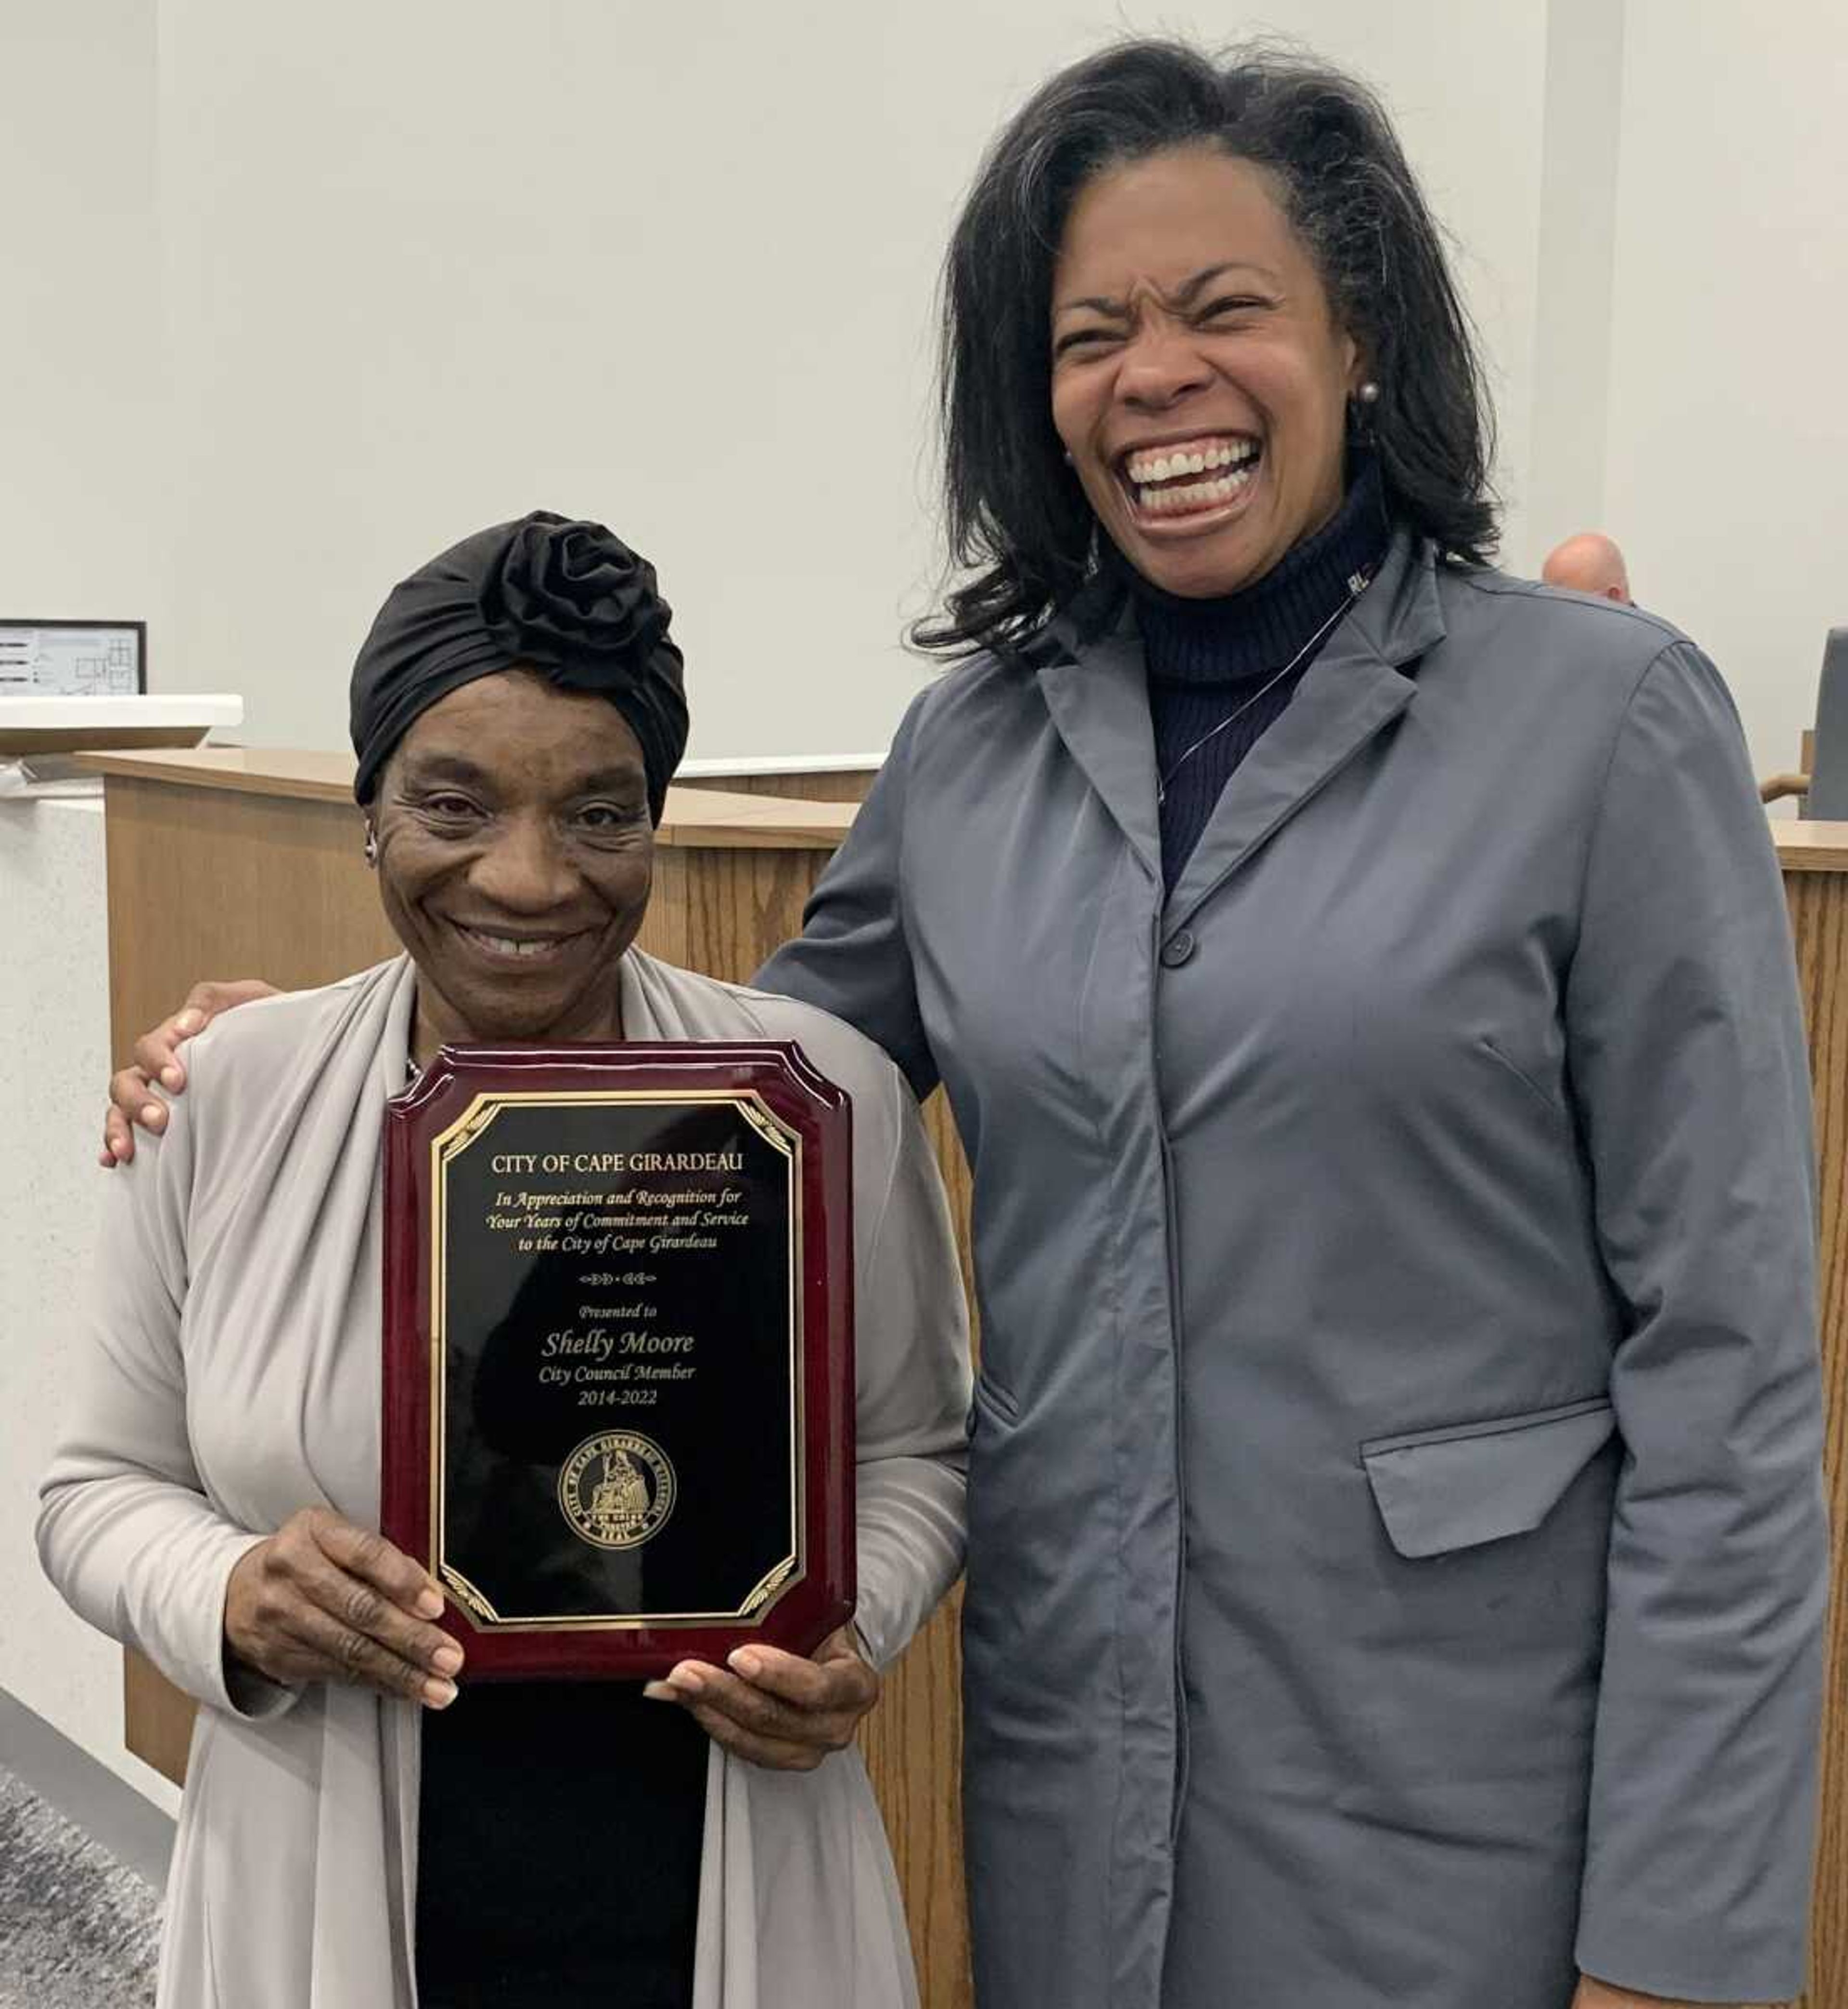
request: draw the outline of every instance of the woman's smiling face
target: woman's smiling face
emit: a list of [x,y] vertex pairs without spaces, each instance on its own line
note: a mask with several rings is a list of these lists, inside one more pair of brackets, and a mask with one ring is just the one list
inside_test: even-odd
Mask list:
[[1100,173],[1079,192],[1067,218],[1055,269],[1051,306],[1053,420],[1095,514],[1122,555],[1157,586],[1191,597],[1223,595],[1254,582],[1334,514],[1342,501],[1347,401],[1361,374],[1357,345],[1336,321],[1313,259],[1286,218],[1273,176],[1255,164],[1202,145],[1163,152]]
[[653,839],[643,756],[633,732],[603,697],[560,690],[536,674],[518,670],[479,679],[451,693],[416,719],[387,764],[373,806],[380,889],[387,917],[419,969],[420,1019],[438,1038],[481,1041],[599,1039],[620,1036],[618,962],[639,931],[651,889]]

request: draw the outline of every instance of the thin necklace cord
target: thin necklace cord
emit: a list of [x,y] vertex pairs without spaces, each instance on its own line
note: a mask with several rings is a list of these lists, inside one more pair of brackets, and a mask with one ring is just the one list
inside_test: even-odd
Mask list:
[[1158,808],[1166,803],[1168,788],[1179,772],[1196,753],[1230,727],[1236,721],[1297,668],[1310,655],[1354,604],[1372,581],[1372,570],[1362,570],[1350,576],[1347,596],[1283,666],[1205,733],[1192,742],[1158,779],[1156,796]]

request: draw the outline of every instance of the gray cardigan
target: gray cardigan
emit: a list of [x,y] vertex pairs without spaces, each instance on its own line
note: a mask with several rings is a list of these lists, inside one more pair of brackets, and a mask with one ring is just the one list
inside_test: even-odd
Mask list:
[[[411,2009],[420,1720],[416,1710],[359,1688],[226,1686],[221,1648],[224,1586],[238,1557],[300,1506],[322,1502],[377,1525],[380,1363],[379,1143],[384,1100],[402,1085],[416,978],[403,957],[326,989],[270,1000],[219,1020],[189,1049],[191,1091],[174,1104],[168,1129],[110,1180],[95,1316],[73,1343],[88,1354],[87,1391],[44,1482],[38,1538],[47,1572],[83,1617],[141,1651],[201,1703],[169,1887],[159,2003],[170,2009]],[[954,1578],[961,1557],[967,1351],[961,1290],[947,1209],[922,1125],[894,1068],[862,1037],[812,1008],[679,971],[632,951],[622,966],[624,1027],[631,1039],[791,1039],[854,1099],[859,1472],[859,1627],[876,1661],[895,1656]],[[809,1775],[762,1771],[711,1747],[696,1958],[696,2009],[772,2009],[801,2002],[905,2009],[916,2000],[906,1929],[883,1829],[857,1752],[836,1753]],[[619,1975],[586,2003],[623,2000]]]
[[923,693],[795,944],[759,980],[827,1007],[880,1040],[922,1089],[941,1075],[972,1160],[984,1359],[977,1391],[965,1628],[968,1863],[981,2009],[1564,2008],[1576,1968],[1665,1996],[1751,2001],[1794,1994],[1804,1979],[1826,1582],[1807,1074],[1782,886],[1732,706],[1715,670],[1682,635],[1647,615],[1435,562],[1407,535],[1238,772],[1164,904],[1144,671],[1135,634],[1059,626],[1031,662],[979,657]]

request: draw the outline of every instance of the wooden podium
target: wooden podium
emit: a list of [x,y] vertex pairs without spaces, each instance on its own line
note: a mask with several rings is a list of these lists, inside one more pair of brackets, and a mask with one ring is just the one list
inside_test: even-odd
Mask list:
[[1820,1186],[1818,1296],[1824,1374],[1826,1483],[1835,1544],[1823,1738],[1822,1797],[1809,1988],[1802,2000],[1805,2009],[1848,2009],[1848,823],[1776,822],[1772,824],[1793,927],[1812,1076]]
[[[89,764],[106,775],[112,1034],[118,1054],[173,1008],[200,976],[260,975],[288,987],[317,985],[395,951],[363,862],[345,756],[217,751],[97,756]],[[774,947],[797,932],[805,897],[854,817],[854,804],[675,788],[659,834],[656,888],[641,945],[668,961],[728,980],[747,979]],[[940,1613],[894,1672],[862,1741],[898,1865],[926,2009],[965,2009],[971,2002],[961,1862],[959,1661],[954,1607]],[[1810,1042],[1821,1171],[1821,1303],[1827,1417],[1827,1472],[1833,1525],[1848,1529],[1848,824],[1773,824],[1791,915]],[[1848,1614],[1838,1547],[1811,1981],[1804,2009],[1848,2008]],[[126,1698],[128,1746],[176,1780],[182,1777],[192,1706],[130,1655]],[[926,1111],[948,1185],[967,1269],[968,1179],[940,1096]]]

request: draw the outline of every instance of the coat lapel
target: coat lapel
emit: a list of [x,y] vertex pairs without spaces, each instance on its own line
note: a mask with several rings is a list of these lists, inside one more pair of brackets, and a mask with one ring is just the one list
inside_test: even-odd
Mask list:
[[[1230,779],[1167,905],[1170,924],[1184,918],[1411,703],[1415,686],[1404,670],[1444,636],[1431,550],[1404,530],[1396,533],[1376,579],[1306,672],[1293,700]],[[1082,608],[1056,621],[1028,650],[1056,730],[1139,860],[1159,883],[1162,872],[1156,767],[1142,651],[1127,601],[1120,601],[1095,625]]]
[[1401,530],[1389,548],[1379,576],[1305,673],[1294,698],[1230,777],[1167,903],[1163,924],[1177,926],[1411,703],[1416,686],[1404,669],[1442,638],[1444,632],[1429,550]]
[[1125,606],[1101,632],[1091,636],[1068,620],[1057,620],[1034,649],[1042,693],[1059,735],[1135,854],[1159,885],[1161,876],[1153,742],[1141,644]]

